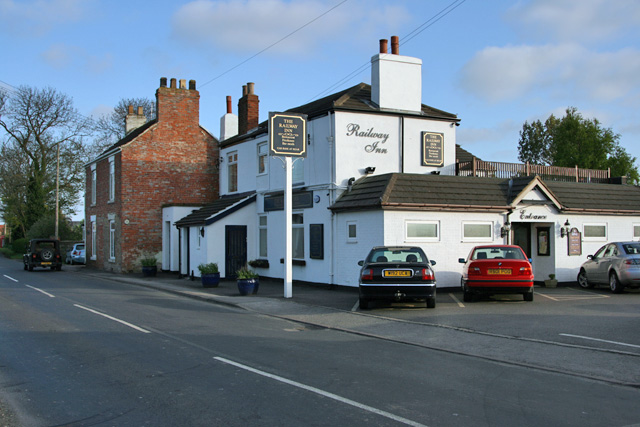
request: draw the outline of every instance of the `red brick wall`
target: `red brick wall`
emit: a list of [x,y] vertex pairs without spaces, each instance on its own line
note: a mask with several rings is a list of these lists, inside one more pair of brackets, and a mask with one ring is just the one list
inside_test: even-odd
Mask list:
[[[116,165],[116,204],[108,204],[104,202],[108,197],[108,159],[98,162],[98,202],[95,207],[90,207],[90,167],[88,168],[87,193],[87,224],[90,220],[90,215],[98,215],[98,259],[94,264],[97,268],[123,272],[139,270],[138,260],[141,250],[156,253],[162,251],[162,205],[167,204],[192,204],[197,205],[209,203],[218,197],[218,163],[219,151],[217,141],[199,126],[199,94],[197,90],[161,87],[156,92],[158,107],[158,122],[136,138],[123,146]],[[108,213],[116,213],[117,243],[116,262],[109,262],[109,230]],[[106,177],[101,180],[103,167],[106,167]],[[86,240],[90,240],[90,229],[88,224]]]

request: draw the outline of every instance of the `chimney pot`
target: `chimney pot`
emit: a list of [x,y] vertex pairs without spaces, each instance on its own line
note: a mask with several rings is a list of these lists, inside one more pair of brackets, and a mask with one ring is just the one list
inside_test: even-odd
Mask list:
[[187,88],[186,83],[186,79],[180,79],[179,84],[180,82],[180,89],[185,89]]
[[143,110],[143,106],[138,106],[137,110],[137,114],[139,115],[143,115],[144,114]]
[[176,86],[176,82],[177,84],[176,78],[171,78],[170,83],[170,88],[174,88],[175,90]]
[[386,39],[380,39],[380,52],[378,53],[384,54],[388,53],[388,40]]
[[391,38],[392,54],[397,55],[399,55],[399,40],[398,36],[392,36]]
[[167,85],[167,79],[166,77],[162,77],[160,80],[160,87],[166,87]]
[[189,90],[196,90],[196,81],[194,80],[190,80],[189,83]]
[[134,109],[133,105],[129,105],[128,108],[128,114],[132,114],[134,113]]
[[248,86],[244,85],[242,87],[242,95],[245,96],[247,95],[247,87]]
[[249,82],[248,84],[247,82],[248,94],[254,94],[254,84],[253,82]]
[[227,112],[227,114],[232,114],[232,97],[230,96],[226,96]]

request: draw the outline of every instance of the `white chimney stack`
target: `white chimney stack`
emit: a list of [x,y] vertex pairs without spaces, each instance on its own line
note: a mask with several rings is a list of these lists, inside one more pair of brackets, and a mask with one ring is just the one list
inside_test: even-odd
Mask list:
[[376,103],[381,109],[388,109],[420,112],[422,104],[421,99],[421,73],[422,59],[399,55],[399,41],[397,36],[391,37],[392,53],[387,54],[387,40],[380,40],[380,53],[372,57],[371,61],[372,65],[371,72],[372,101]]
[[231,96],[226,96],[227,109],[227,113],[221,118],[220,123],[220,141],[222,141],[237,135],[238,133],[238,117],[239,116],[232,114],[232,103]]

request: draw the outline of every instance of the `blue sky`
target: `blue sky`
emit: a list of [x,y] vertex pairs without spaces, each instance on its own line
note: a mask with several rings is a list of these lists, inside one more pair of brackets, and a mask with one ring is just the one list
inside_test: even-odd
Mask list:
[[[400,36],[400,54],[423,59],[423,103],[458,115],[462,125],[456,129],[459,145],[485,160],[516,162],[518,133],[525,121],[544,120],[552,113],[561,117],[568,106],[576,107],[586,118],[595,118],[621,135],[620,143],[633,156],[640,159],[640,1],[634,0],[465,0],[206,0],[188,1],[166,0],[0,0],[0,42],[2,46],[1,86],[52,87],[72,97],[80,114],[96,116],[111,111],[122,97],[147,97],[153,99],[161,77],[196,80],[201,97],[200,124],[219,137],[219,119],[225,112],[225,96],[232,95],[235,113],[242,85],[252,81],[260,98],[260,121],[268,119],[268,111],[282,111],[371,79],[369,67],[345,80],[378,52],[378,39]],[[282,42],[277,42],[306,23],[310,23]],[[421,33],[407,36],[417,28],[425,28]]]

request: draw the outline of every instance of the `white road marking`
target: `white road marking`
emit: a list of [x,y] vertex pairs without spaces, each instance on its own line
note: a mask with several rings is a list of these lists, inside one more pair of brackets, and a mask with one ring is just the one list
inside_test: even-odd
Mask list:
[[25,285],[25,286],[35,290],[44,294],[52,298],[55,298],[55,296],[45,291],[35,287],[29,285]]
[[353,312],[357,311],[359,307],[359,299],[354,305],[351,310]]
[[423,427],[427,427],[424,425],[416,422],[393,414],[337,395],[326,391],[291,380],[272,374],[220,357],[214,357],[214,359],[224,363],[229,364],[265,377],[273,379],[320,395],[376,414],[410,426]]
[[619,342],[606,340],[595,338],[583,336],[562,333],[558,335],[569,337],[578,338],[595,341],[624,346],[632,347],[636,348],[640,348],[640,345],[637,345]]
[[5,275],[2,275],[6,278],[15,282],[17,282],[19,281],[9,276]]
[[102,316],[111,320],[115,321],[132,328],[144,333],[151,333],[151,332],[142,328],[127,322],[108,315],[89,308],[82,306],[78,304],[74,304],[74,306],[93,313]]
[[458,304],[458,306],[463,308],[465,307],[464,305],[454,294],[450,293],[449,292],[449,296]]
[[[603,295],[581,290],[577,290],[587,295],[571,294],[561,294],[553,296],[547,295],[538,291],[535,293],[546,298],[550,299],[554,301],[580,300],[596,299],[605,298],[611,298],[607,295]],[[576,291],[575,289],[572,291]]]

